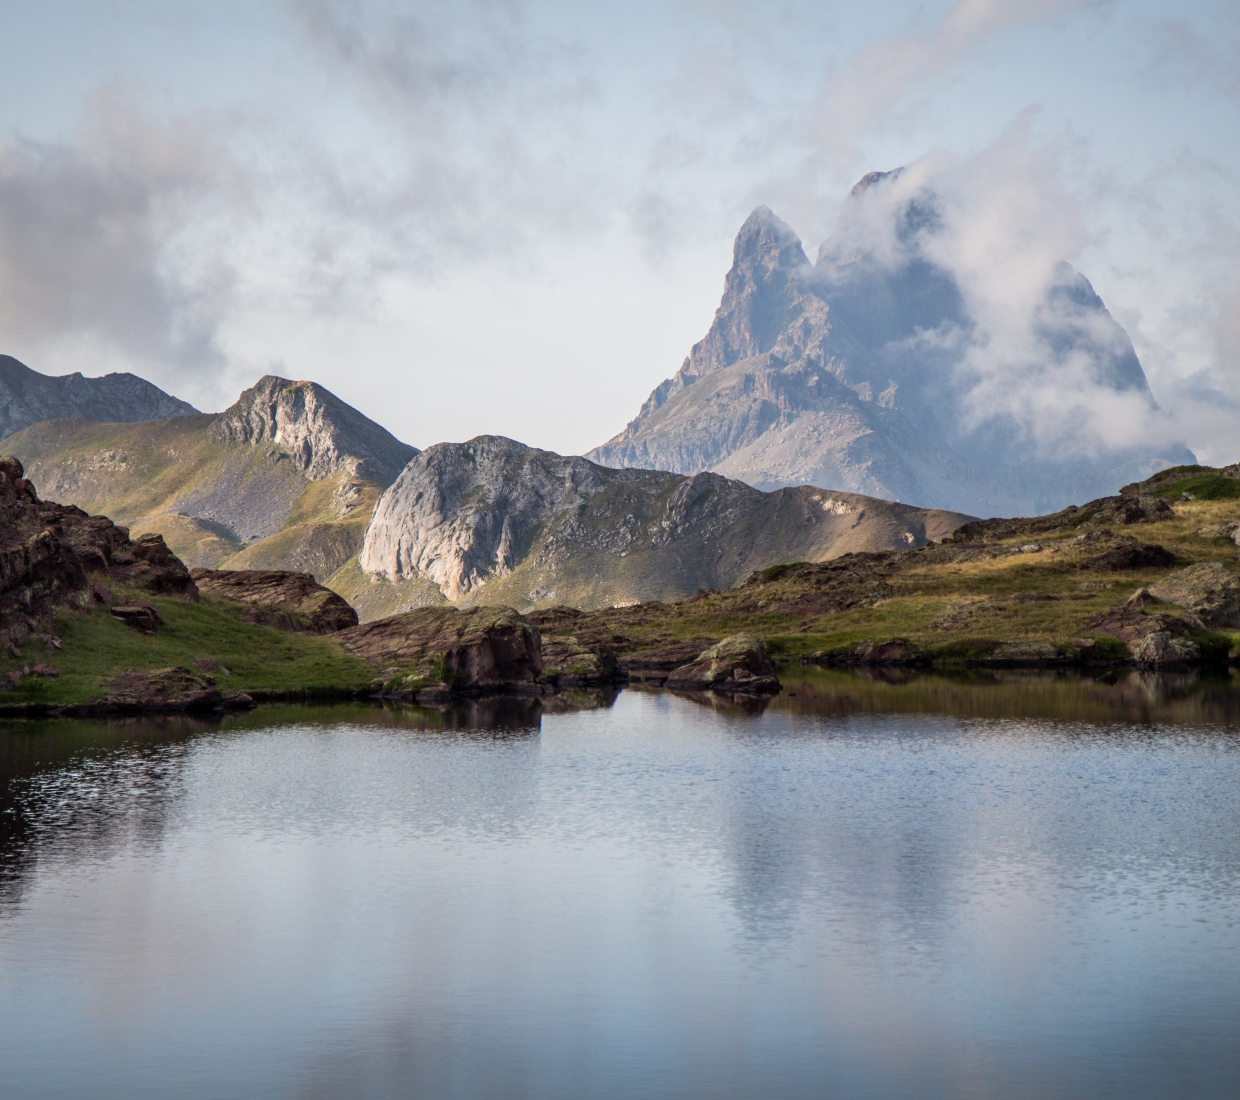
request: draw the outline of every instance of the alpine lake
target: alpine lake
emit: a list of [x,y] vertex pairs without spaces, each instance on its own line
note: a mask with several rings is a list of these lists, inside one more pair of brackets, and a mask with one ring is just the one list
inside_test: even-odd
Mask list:
[[761,702],[635,689],[537,699],[493,698],[446,707],[272,706],[218,720],[6,721],[0,729],[0,1096],[42,1098],[622,1098],[1219,1098],[1240,1096],[1240,679],[1124,674],[1107,682],[1054,673],[871,676],[792,669],[779,696]]

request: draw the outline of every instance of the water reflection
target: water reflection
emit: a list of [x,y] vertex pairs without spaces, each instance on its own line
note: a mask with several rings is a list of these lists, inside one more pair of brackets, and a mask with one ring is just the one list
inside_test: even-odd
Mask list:
[[1240,678],[1235,674],[1162,674],[1132,670],[1104,671],[1093,677],[1074,672],[970,670],[951,675],[890,668],[840,671],[794,666],[781,672],[784,689],[771,705],[792,713],[819,716],[858,714],[943,714],[961,717],[1037,719],[1107,723],[1111,722],[1233,726],[1240,723]]
[[1237,895],[1240,885],[1240,736],[1228,725],[1236,691],[1228,681],[1129,677],[1112,685],[1056,676],[846,676],[807,670],[765,705],[651,691],[480,701],[433,709],[373,706],[268,708],[216,722],[15,723],[0,735],[0,861],[9,893],[0,907],[0,1065],[15,1095],[168,1096],[865,1097],[1234,1095],[1240,1082]]

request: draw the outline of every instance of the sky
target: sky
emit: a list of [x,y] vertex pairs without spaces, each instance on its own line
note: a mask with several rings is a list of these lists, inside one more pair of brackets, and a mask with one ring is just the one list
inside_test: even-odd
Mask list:
[[1155,394],[1178,434],[1206,462],[1240,460],[1240,7],[1232,1],[983,0],[928,3],[673,2],[625,5],[495,2],[45,0],[36,6],[4,0],[0,51],[0,349],[45,373],[132,371],[211,412],[266,373],[316,380],[416,447],[493,432],[564,453],[582,453],[618,432],[710,326],[739,224],[763,202],[792,225],[812,256],[833,227],[845,194],[865,172],[909,165],[955,185],[961,223],[984,225],[970,269],[997,302],[1025,248],[1052,249],[1085,273],[1133,340]]

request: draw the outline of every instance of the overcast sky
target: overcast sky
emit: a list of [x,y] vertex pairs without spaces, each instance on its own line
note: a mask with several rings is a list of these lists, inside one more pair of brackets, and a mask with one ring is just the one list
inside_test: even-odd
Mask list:
[[1240,459],[1240,5],[1211,3],[961,0],[957,3],[447,3],[46,1],[4,4],[0,38],[0,348],[45,373],[133,371],[211,412],[266,372],[317,380],[416,446],[493,431],[565,453],[582,452],[618,432],[711,324],[736,231],[752,207],[765,202],[797,229],[811,257],[833,226],[843,195],[865,171],[926,162],[955,179],[976,180],[980,206],[1002,206],[1014,180],[1038,197],[1038,225],[1090,279],[1134,340],[1156,395],[1203,460]]

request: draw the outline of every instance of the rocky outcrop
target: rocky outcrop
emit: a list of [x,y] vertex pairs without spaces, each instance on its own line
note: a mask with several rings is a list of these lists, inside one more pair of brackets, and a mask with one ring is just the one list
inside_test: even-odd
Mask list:
[[106,694],[88,704],[71,705],[58,709],[54,712],[65,717],[208,712],[224,710],[244,710],[255,706],[252,698],[245,693],[220,690],[211,676],[182,667],[171,667],[160,669],[125,671],[105,684]]
[[920,545],[947,534],[968,517],[807,488],[789,489],[769,494],[707,472],[689,477],[655,471],[606,469],[586,460],[534,449],[502,437],[482,436],[463,444],[438,444],[416,456],[379,501],[359,560],[363,570],[396,581],[425,576],[452,601],[486,598],[522,605],[557,600],[590,606],[689,594],[703,587],[726,588],[753,569],[792,557],[820,559],[853,550]]
[[133,542],[126,531],[103,516],[90,516],[78,508],[39,500],[32,484],[25,478],[21,463],[12,456],[0,457],[0,644],[19,645],[31,633],[38,633],[63,602],[95,600],[94,575],[139,586],[151,593],[197,599],[197,590],[187,569],[168,549],[159,536],[146,536]]
[[[1018,425],[997,415],[979,426],[965,354],[974,325],[952,275],[934,262],[926,245],[941,224],[935,195],[913,192],[897,173],[870,173],[845,201],[838,226],[811,266],[795,233],[766,207],[758,207],[741,228],[714,322],[674,376],[657,387],[625,430],[586,456],[606,466],[660,469],[687,474],[709,470],[767,489],[802,483],[982,515],[1038,514],[1105,493],[1166,466],[1194,461],[1187,448],[1138,445],[1072,457],[1031,447]],[[1064,264],[1052,274],[1045,300],[1029,320],[1040,358],[1088,370],[1100,389],[1156,409],[1130,340],[1083,277]]]
[[196,413],[194,407],[166,393],[147,381],[129,373],[115,373],[96,378],[88,378],[79,373],[63,376],[47,376],[34,371],[11,356],[0,355],[0,440],[33,424],[53,419],[76,418],[109,423],[147,421]]
[[738,633],[725,638],[715,645],[703,651],[694,662],[673,670],[667,678],[665,686],[671,689],[701,691],[705,690],[754,694],[779,692],[781,686],[763,642],[757,636],[747,633]]
[[197,568],[191,574],[200,592],[248,605],[247,616],[251,622],[283,630],[321,634],[334,633],[358,625],[357,612],[336,593],[317,583],[311,574],[279,571],[241,570],[212,570]]
[[541,637],[538,628],[511,608],[491,607],[462,610],[446,607],[423,608],[346,630],[336,635],[343,645],[369,663],[389,692],[409,695],[426,688],[472,692],[535,687],[542,672]]
[[308,381],[292,381],[268,375],[242,394],[236,403],[217,417],[210,430],[213,437],[221,442],[259,447],[268,446],[292,457],[296,468],[309,480],[323,480],[345,469],[354,475],[389,484],[418,450],[399,440],[318,384]]
[[1240,627],[1240,580],[1219,562],[1197,564],[1171,573],[1149,588],[1149,593],[1155,598],[1180,607],[1196,618],[1205,626],[1217,629],[1234,629]]
[[599,685],[628,679],[628,671],[620,666],[615,653],[608,646],[592,645],[572,635],[555,635],[543,634],[541,643],[542,679],[561,688]]

